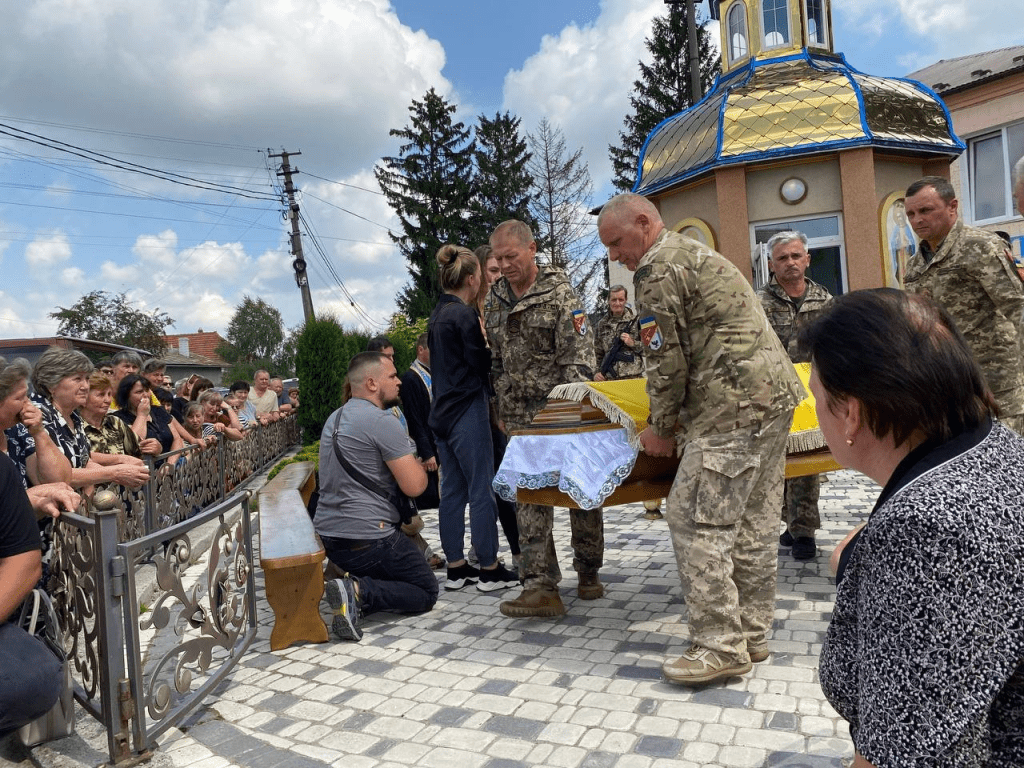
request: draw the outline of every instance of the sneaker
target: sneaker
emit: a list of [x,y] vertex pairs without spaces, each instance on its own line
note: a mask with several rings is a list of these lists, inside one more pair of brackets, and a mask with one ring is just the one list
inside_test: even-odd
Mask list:
[[813,560],[816,556],[816,544],[814,536],[804,536],[793,539],[792,552],[792,556],[795,560],[804,561]]
[[598,573],[596,571],[587,573],[581,572],[578,575],[578,584],[577,593],[579,598],[585,600],[592,600],[601,598],[604,594],[604,586],[600,580]]
[[749,661],[741,663],[723,654],[694,644],[679,658],[662,664],[662,672],[667,681],[688,686],[701,685],[720,679],[743,675],[751,670],[753,664]]
[[484,569],[480,569],[479,574],[479,580],[477,584],[477,590],[484,592],[488,592],[511,587],[516,586],[520,583],[518,573],[512,571],[508,569],[503,565],[499,563],[496,568],[490,570]]
[[752,663],[759,663],[768,659],[770,655],[767,639],[763,636],[755,640],[748,639],[746,645],[748,654]]
[[467,584],[476,583],[479,579],[481,571],[465,562],[464,564],[456,567],[448,567],[445,585],[445,590],[457,590],[462,588]]
[[794,540],[788,530],[779,535],[779,542],[780,546],[788,548],[793,546]]
[[524,589],[520,596],[512,600],[502,602],[499,606],[499,610],[503,615],[514,618],[541,617],[551,618],[560,616],[565,614],[565,608],[556,589],[542,588],[535,588],[531,589]]
[[334,615],[332,629],[339,639],[359,641],[362,637],[361,622],[361,612],[356,595],[355,583],[350,576],[329,580],[325,585],[325,593]]

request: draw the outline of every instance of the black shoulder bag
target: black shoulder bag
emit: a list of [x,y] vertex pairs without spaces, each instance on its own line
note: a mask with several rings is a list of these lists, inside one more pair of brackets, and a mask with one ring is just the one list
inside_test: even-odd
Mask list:
[[350,477],[372,493],[384,499],[397,509],[402,525],[409,524],[418,511],[413,500],[399,490],[397,495],[389,493],[378,487],[344,457],[338,446],[337,439],[338,425],[341,415],[340,410],[332,426],[332,444],[336,458],[343,469]]

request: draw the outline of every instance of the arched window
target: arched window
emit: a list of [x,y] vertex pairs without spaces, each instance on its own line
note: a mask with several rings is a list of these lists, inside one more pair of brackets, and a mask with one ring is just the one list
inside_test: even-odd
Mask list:
[[734,62],[747,56],[749,52],[747,37],[746,14],[746,7],[741,3],[736,3],[730,9],[727,16],[729,47],[729,60]]
[[826,20],[824,6],[824,0],[806,0],[808,44],[812,46],[827,47],[827,35]]
[[764,49],[773,48],[789,44],[790,40],[788,9],[788,0],[762,0],[763,17],[763,31]]

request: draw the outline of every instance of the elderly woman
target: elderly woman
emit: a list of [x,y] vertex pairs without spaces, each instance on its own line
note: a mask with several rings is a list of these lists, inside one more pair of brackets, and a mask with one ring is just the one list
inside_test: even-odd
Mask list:
[[76,487],[90,486],[96,483],[115,482],[133,488],[142,487],[150,474],[142,461],[132,456],[92,453],[84,428],[84,420],[75,410],[87,402],[89,390],[89,378],[94,366],[82,352],[51,347],[39,358],[32,372],[32,383],[35,390],[32,399],[42,413],[43,425],[71,466],[71,486]]
[[111,379],[95,371],[89,378],[89,393],[85,404],[78,409],[85,423],[84,428],[90,444],[91,451],[117,455],[128,455],[141,458],[142,454],[139,438],[122,420],[109,411],[113,398],[113,392]]
[[883,289],[842,295],[805,333],[812,359],[811,383],[821,429],[836,460],[869,476],[884,487],[866,525],[848,543],[840,560],[836,605],[820,658],[820,684],[831,705],[848,721],[856,753],[854,766],[1024,766],[1024,600],[1024,485],[1018,480],[1024,461],[1024,440],[995,419],[996,404],[974,359],[948,314],[926,298]]
[[117,401],[123,403],[123,407],[113,413],[128,425],[140,441],[140,448],[143,454],[155,456],[182,448],[182,441],[169,426],[172,419],[169,413],[163,409],[152,405],[150,382],[140,374],[129,374],[119,382],[117,392]]
[[199,403],[203,409],[203,436],[223,435],[233,441],[242,440],[245,435],[234,409],[229,406],[226,407],[222,397],[219,393],[213,390],[209,390],[200,394]]
[[71,478],[71,467],[44,427],[41,412],[29,399],[27,382],[31,374],[31,369],[26,359],[18,358],[9,363],[0,356],[0,451],[7,454],[19,468],[23,486],[27,487],[54,482],[68,482]]

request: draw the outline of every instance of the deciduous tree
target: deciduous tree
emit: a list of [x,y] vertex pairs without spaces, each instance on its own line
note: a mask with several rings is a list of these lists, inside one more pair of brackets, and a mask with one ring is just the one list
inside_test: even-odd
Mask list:
[[150,312],[139,309],[128,299],[125,293],[112,294],[102,290],[97,290],[86,294],[69,308],[60,307],[48,316],[59,321],[58,335],[84,338],[147,350],[156,355],[167,349],[163,337],[167,327],[174,324],[174,319],[157,308]]
[[227,342],[218,346],[217,353],[232,366],[224,378],[228,381],[240,379],[251,380],[255,371],[261,368],[271,369],[284,341],[284,327],[281,313],[262,298],[253,298],[247,295],[237,307],[228,327]]
[[538,231],[537,247],[553,264],[564,269],[577,292],[588,305],[593,303],[596,285],[603,273],[603,259],[597,236],[595,218],[588,213],[591,203],[592,183],[588,167],[582,156],[582,148],[570,153],[561,130],[551,126],[546,119],[541,119],[536,132],[529,135],[528,140],[532,153],[529,168],[534,180],[534,193],[530,206]]

